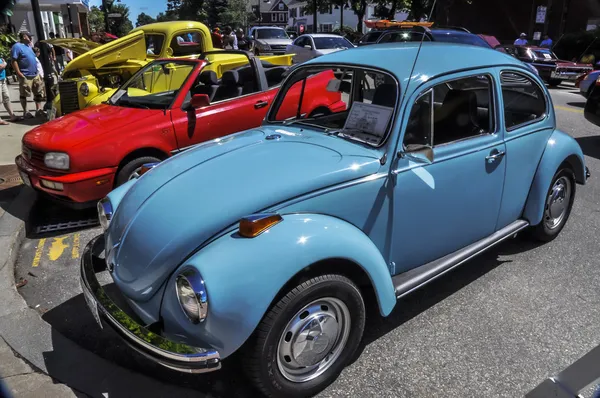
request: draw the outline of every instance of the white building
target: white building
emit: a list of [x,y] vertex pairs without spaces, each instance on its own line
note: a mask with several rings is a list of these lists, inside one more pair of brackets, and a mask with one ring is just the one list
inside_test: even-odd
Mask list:
[[[289,12],[289,17],[287,26],[294,27],[302,24],[306,27],[308,32],[313,32],[312,28],[314,23],[312,12],[308,12],[311,6],[309,2],[298,0],[288,0],[287,5]],[[340,28],[341,18],[341,12],[340,8],[333,5],[327,13],[318,13],[317,18],[318,28],[318,32],[330,32],[336,29]],[[358,17],[351,8],[346,8],[343,14],[343,22],[344,26],[349,27],[356,30],[358,22]],[[372,18],[375,10],[375,4],[369,4],[364,15],[364,20]],[[408,17],[408,12],[399,12],[394,15],[396,20],[404,20]],[[365,34],[368,30],[363,24],[361,31]]]
[[[82,35],[88,35],[89,30],[87,19],[87,14],[89,10],[89,0],[39,0],[43,28],[45,38],[49,38],[49,32],[59,33],[61,37],[82,37]],[[10,21],[16,31],[29,31],[34,37],[34,42],[41,38],[36,29],[30,0],[17,0]]]

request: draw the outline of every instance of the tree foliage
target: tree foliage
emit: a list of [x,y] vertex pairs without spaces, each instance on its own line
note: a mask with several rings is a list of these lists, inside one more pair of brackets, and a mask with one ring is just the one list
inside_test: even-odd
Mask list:
[[246,27],[253,23],[257,21],[256,15],[248,10],[247,5],[247,0],[228,0],[226,10],[221,14],[219,23],[220,22],[224,25],[228,25],[234,28],[241,27]]
[[92,6],[88,15],[88,21],[90,28],[91,32],[97,32],[101,33],[105,31],[105,19],[104,12],[100,8],[96,6]]
[[136,23],[136,27],[142,26],[145,25],[156,22],[156,20],[149,15],[146,14],[142,12],[138,15]]
[[115,18],[109,18],[109,29],[111,33],[119,37],[126,35],[133,29],[133,25],[129,17],[129,7],[123,4],[113,4],[110,10],[111,13],[117,13],[121,14],[121,17]]

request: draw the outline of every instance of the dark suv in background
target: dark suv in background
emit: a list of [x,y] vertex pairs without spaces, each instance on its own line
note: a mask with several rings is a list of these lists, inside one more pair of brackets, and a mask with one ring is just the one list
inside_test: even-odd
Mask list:
[[385,30],[373,30],[364,35],[357,43],[358,46],[383,43],[404,42],[408,42],[421,41],[424,33],[425,35],[424,41],[434,41],[474,45],[487,48],[492,48],[485,40],[463,28],[449,27],[436,27],[434,28],[425,28],[423,34],[421,29],[407,28],[393,28]]

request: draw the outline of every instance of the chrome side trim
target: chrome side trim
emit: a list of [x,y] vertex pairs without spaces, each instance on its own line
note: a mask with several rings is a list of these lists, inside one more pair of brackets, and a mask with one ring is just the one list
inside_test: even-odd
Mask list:
[[399,299],[420,288],[451,270],[515,234],[530,225],[526,220],[518,220],[487,237],[453,253],[439,259],[397,275],[392,278],[393,283],[395,287],[396,297]]
[[95,273],[106,269],[106,262],[98,256],[104,251],[105,240],[103,234],[89,241],[83,252],[81,263],[81,283],[84,294],[93,301],[92,305],[96,306],[104,321],[110,326],[134,349],[156,363],[181,372],[190,373],[202,373],[216,370],[221,367],[219,352],[213,349],[206,349],[172,341],[152,332],[139,324],[122,310],[114,304],[96,278]]

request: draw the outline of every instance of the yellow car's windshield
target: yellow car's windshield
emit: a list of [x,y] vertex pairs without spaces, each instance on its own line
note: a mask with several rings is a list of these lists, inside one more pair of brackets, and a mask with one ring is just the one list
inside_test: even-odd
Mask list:
[[188,61],[155,61],[145,67],[139,71],[110,98],[109,103],[118,106],[151,109],[166,109],[171,106],[181,88],[194,68],[196,63]]

